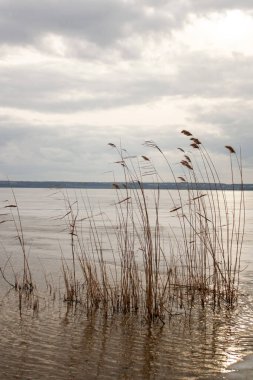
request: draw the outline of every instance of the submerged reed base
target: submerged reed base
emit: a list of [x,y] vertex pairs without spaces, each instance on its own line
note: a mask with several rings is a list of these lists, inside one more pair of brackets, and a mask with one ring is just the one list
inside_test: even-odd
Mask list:
[[[237,302],[240,273],[240,262],[244,234],[245,212],[242,168],[241,159],[231,146],[226,146],[229,155],[228,168],[231,172],[232,200],[228,201],[217,170],[208,152],[200,141],[184,129],[181,134],[190,139],[190,153],[185,154],[184,149],[178,148],[183,156],[176,173],[163,151],[152,141],[146,141],[145,145],[159,153],[168,169],[168,173],[175,186],[174,194],[169,190],[159,190],[165,181],[158,173],[150,157],[146,156],[137,157],[129,156],[125,149],[109,143],[117,155],[116,165],[121,167],[124,177],[123,183],[114,183],[115,195],[116,224],[103,211],[95,216],[88,199],[83,199],[82,208],[77,201],[72,203],[66,196],[66,213],[64,217],[70,238],[71,262],[62,259],[62,270],[65,289],[63,298],[67,305],[75,306],[80,303],[88,313],[101,309],[105,316],[115,313],[135,313],[144,317],[147,322],[164,322],[167,317],[184,313],[188,315],[195,306],[217,310],[224,307],[233,309]],[[15,287],[22,294],[34,295],[34,287],[29,268],[19,212],[16,220],[13,211],[17,204],[9,205],[20,241],[24,259],[24,274],[22,284]],[[166,233],[162,227],[160,201],[162,191],[168,195],[168,223]],[[143,184],[143,179],[147,176],[151,176],[153,183],[157,185],[152,201]],[[177,234],[169,221],[172,217],[177,220]],[[113,260],[108,262],[105,249],[110,250]],[[203,182],[208,187],[213,190],[203,190]],[[0,272],[6,281],[3,268]],[[101,223],[103,230],[101,234]]]

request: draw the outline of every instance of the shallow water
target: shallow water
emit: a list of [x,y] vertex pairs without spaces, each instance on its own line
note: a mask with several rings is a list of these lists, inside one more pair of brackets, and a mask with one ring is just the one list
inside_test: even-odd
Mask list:
[[[246,354],[253,352],[253,275],[253,260],[251,256],[253,244],[253,193],[249,192],[245,194],[247,208],[245,242],[242,259],[241,292],[238,308],[232,312],[225,311],[215,314],[208,310],[193,310],[191,318],[185,317],[184,313],[167,320],[165,325],[159,324],[151,327],[139,316],[103,316],[100,311],[88,316],[80,304],[75,308],[69,308],[53,294],[45,296],[44,292],[39,292],[39,309],[34,309],[25,304],[20,317],[18,295],[14,290],[10,290],[4,280],[0,279],[0,379],[126,379],[197,379],[226,378],[230,365]],[[70,257],[70,244],[63,219],[59,219],[64,215],[64,205],[61,194],[51,190],[39,189],[17,189],[15,192],[20,210],[24,233],[30,249],[30,261],[32,270],[39,285],[44,282],[43,267],[57,286],[59,284],[61,259],[62,252],[66,258]],[[15,238],[15,230],[10,223],[2,223],[0,227],[0,237],[2,244],[0,267],[6,266],[6,273],[12,274],[8,259],[10,254],[14,272],[18,270],[22,262],[18,242]],[[101,191],[92,191],[90,197],[91,207],[94,213],[99,213],[100,204],[113,221],[114,216],[112,203],[114,198],[112,191]],[[3,214],[7,199],[12,202],[9,189],[0,189],[0,196]],[[69,190],[69,198],[81,195]],[[164,200],[163,210],[167,209],[166,200]],[[107,258],[110,262],[110,250]],[[60,293],[61,288],[56,286]]]

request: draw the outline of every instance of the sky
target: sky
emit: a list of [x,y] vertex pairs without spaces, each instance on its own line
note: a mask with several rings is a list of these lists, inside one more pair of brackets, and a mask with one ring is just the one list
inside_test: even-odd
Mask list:
[[144,155],[150,158],[163,178],[167,180],[166,166],[155,150],[142,144],[147,140],[152,140],[160,147],[176,171],[182,154],[177,148],[182,146],[188,154],[192,154],[188,139],[180,133],[183,129],[188,130],[205,145],[218,168],[221,179],[225,182],[230,182],[229,153],[223,146],[230,145],[243,157],[243,175],[245,183],[253,183],[253,0],[71,0],[22,0],[0,0],[0,179],[22,180],[109,181],[118,174],[116,150],[107,143],[113,143],[127,150],[127,154],[139,157]]

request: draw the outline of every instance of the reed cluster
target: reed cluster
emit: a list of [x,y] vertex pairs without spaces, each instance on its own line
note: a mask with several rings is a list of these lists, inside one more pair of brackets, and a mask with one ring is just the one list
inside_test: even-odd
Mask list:
[[[63,218],[70,237],[71,261],[62,259],[62,268],[64,284],[64,301],[71,305],[82,304],[89,313],[100,308],[106,315],[113,313],[139,313],[149,322],[160,321],[164,323],[165,317],[184,312],[188,313],[194,306],[211,307],[214,311],[222,307],[234,308],[237,301],[240,275],[240,264],[243,242],[245,219],[245,210],[242,165],[242,159],[230,145],[225,146],[228,153],[228,169],[231,174],[232,190],[228,199],[215,164],[202,142],[184,129],[182,133],[188,141],[187,151],[178,147],[183,156],[175,171],[162,149],[153,141],[145,141],[146,146],[155,150],[160,154],[175,185],[175,190],[161,190],[161,185],[166,183],[158,172],[151,158],[147,156],[130,156],[126,150],[109,142],[117,157],[116,163],[122,170],[125,181],[118,183],[114,180],[115,200],[112,206],[116,220],[112,220],[103,210],[95,214],[88,197],[83,197],[81,205],[65,196],[66,213]],[[16,279],[14,284],[9,283],[19,291],[22,305],[22,294],[33,294],[35,289],[28,263],[20,215],[15,200],[14,204],[8,205],[15,225],[23,256],[23,275],[20,281]],[[143,183],[148,175],[156,186],[155,190],[146,190]],[[166,211],[161,206],[161,197],[167,195]],[[167,217],[166,228],[163,219],[165,213]],[[2,276],[7,281],[3,269],[1,269]],[[16,218],[13,212],[14,208],[17,212]],[[205,190],[207,186],[213,190]]]
[[[145,145],[158,151],[162,157],[175,184],[175,191],[159,189],[164,181],[157,171],[151,159],[147,156],[135,157],[128,155],[126,150],[110,142],[117,155],[116,165],[120,165],[124,175],[123,183],[114,182],[115,195],[116,223],[112,223],[102,210],[99,214],[99,225],[88,201],[84,200],[84,215],[80,215],[80,210],[77,202],[71,205],[68,201],[67,224],[71,238],[72,266],[63,265],[66,293],[65,300],[72,303],[85,302],[88,311],[102,307],[105,312],[141,312],[148,321],[163,320],[166,315],[189,311],[196,305],[206,308],[211,306],[215,310],[224,306],[231,308],[235,306],[238,295],[240,268],[245,219],[245,210],[241,159],[230,145],[226,147],[229,157],[229,168],[231,175],[232,190],[228,200],[217,170],[211,157],[203,144],[188,131],[184,130],[181,133],[189,139],[190,151],[187,155],[184,149],[178,148],[183,156],[176,174],[165,154],[155,142],[146,140]],[[166,233],[161,225],[161,213],[160,198],[165,190],[168,195],[167,214],[177,220],[177,231],[168,223]],[[157,184],[157,189],[152,191],[152,200],[150,200],[151,190],[146,191],[143,180],[146,175],[152,176],[153,182]],[[76,278],[76,265],[81,268],[83,278]],[[113,258],[109,263],[106,249],[110,251]],[[235,181],[240,184],[240,190],[235,190]],[[203,183],[213,190],[203,190]],[[85,238],[84,230],[89,231]]]

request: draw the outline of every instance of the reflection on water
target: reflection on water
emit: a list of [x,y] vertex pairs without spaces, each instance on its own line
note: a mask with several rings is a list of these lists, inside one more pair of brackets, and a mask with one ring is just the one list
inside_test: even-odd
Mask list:
[[1,328],[0,363],[1,379],[40,379],[44,378],[53,379],[127,379],[131,378],[150,379],[193,379],[210,378],[221,373],[230,364],[238,359],[245,350],[253,348],[253,339],[250,343],[249,334],[253,334],[253,328],[248,322],[252,311],[243,306],[243,312],[239,310],[235,313],[226,313],[214,315],[205,311],[194,311],[191,319],[180,316],[173,318],[163,326],[158,324],[152,327],[135,316],[104,316],[99,313],[87,316],[81,308],[66,308],[60,304],[47,304],[47,300],[41,302],[39,313],[33,315],[31,310],[25,311],[20,319],[17,309],[17,296],[9,294],[2,298],[1,304],[0,323]]
[[187,379],[222,378],[228,365],[236,361],[244,354],[253,350],[253,334],[252,309],[243,302],[235,312],[225,312],[214,314],[207,310],[193,310],[192,317],[177,316],[167,320],[164,326],[159,323],[152,327],[136,316],[122,316],[118,315],[110,316],[104,316],[98,312],[87,316],[80,305],[76,308],[69,307],[46,298],[40,300],[40,312],[33,312],[31,308],[23,309],[22,318],[18,312],[18,296],[15,290],[1,296],[0,329],[1,338],[0,347],[0,378],[8,380],[17,379],[108,379]]
[[[178,315],[166,320],[166,325],[157,324],[152,327],[139,317],[132,315],[103,315],[98,312],[87,316],[81,305],[71,308],[63,303],[41,294],[39,301],[39,311],[24,307],[20,318],[18,307],[18,294],[13,290],[9,291],[1,278],[0,283],[0,379],[12,380],[17,379],[27,380],[46,379],[80,380],[87,379],[220,379],[226,378],[226,368],[247,353],[253,352],[253,302],[252,279],[253,267],[251,255],[252,249],[252,234],[250,229],[253,221],[252,212],[246,227],[246,244],[242,259],[242,266],[244,270],[242,274],[242,295],[237,309],[233,312],[225,311],[215,314],[208,310],[193,309],[192,316]],[[39,262],[47,262],[52,271],[56,271],[56,262],[61,256],[55,251],[58,243],[56,235],[60,231],[48,228],[45,219],[47,211],[43,202],[36,210],[29,199],[30,195],[23,190],[23,195],[25,224],[29,229],[33,241],[31,257],[35,269],[41,269],[32,256],[38,254]],[[55,215],[55,204],[51,204],[52,208],[49,216]],[[248,210],[252,210],[253,194],[249,194],[252,203]],[[5,261],[1,253],[1,265]],[[44,247],[44,241],[48,241],[48,246]],[[37,231],[35,219],[39,222]]]

